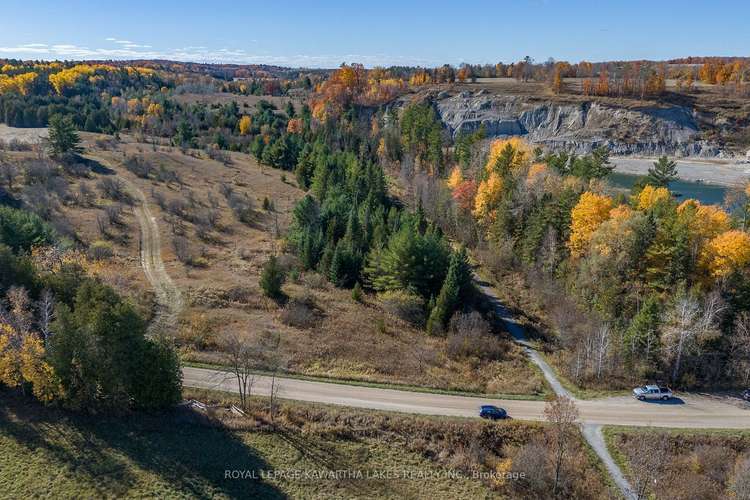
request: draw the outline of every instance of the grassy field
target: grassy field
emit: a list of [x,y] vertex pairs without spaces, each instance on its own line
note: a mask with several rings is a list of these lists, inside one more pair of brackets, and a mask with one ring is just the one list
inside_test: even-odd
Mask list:
[[[444,498],[490,497],[491,493],[485,483],[466,477],[449,477],[449,470],[399,446],[368,438],[350,440],[292,431],[236,430],[196,423],[179,412],[163,415],[122,417],[80,416],[40,407],[0,393],[0,496],[7,498],[41,497],[70,498],[156,497],[161,498],[411,498],[421,497]],[[381,471],[397,472],[403,470],[418,471],[431,477],[423,479],[406,478],[386,479],[374,477]],[[362,474],[362,478],[314,478],[326,471],[347,471],[348,475]],[[225,478],[226,470],[241,471],[241,478]]]

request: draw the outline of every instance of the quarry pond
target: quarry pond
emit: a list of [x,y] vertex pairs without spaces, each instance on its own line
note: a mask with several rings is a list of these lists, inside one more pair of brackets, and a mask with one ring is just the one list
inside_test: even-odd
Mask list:
[[[695,198],[704,203],[714,204],[721,204],[729,187],[745,185],[750,179],[750,163],[744,163],[734,160],[684,158],[686,159],[675,159],[680,179],[670,184],[670,188],[680,199]],[[610,177],[610,182],[617,187],[630,189],[639,176],[646,175],[656,158],[618,157],[611,157],[612,162],[616,165],[615,171]]]
[[[709,184],[700,182],[681,180],[673,181],[669,186],[670,190],[681,200],[689,198],[694,198],[705,204],[722,204],[728,187],[714,184]],[[640,177],[637,175],[614,172],[608,178],[611,184],[619,188],[623,188],[629,190]]]

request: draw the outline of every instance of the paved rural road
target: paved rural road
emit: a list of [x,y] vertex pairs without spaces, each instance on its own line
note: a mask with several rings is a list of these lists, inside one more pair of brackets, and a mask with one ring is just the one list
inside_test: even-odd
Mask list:
[[[279,394],[280,398],[370,409],[394,411],[417,414],[468,417],[476,417],[481,404],[495,404],[507,409],[512,418],[539,421],[544,420],[543,411],[546,402],[521,400],[499,400],[487,398],[416,392],[286,378],[276,378],[281,387]],[[576,400],[581,416],[581,421],[588,424],[607,425],[703,428],[735,428],[750,429],[750,410],[701,396],[678,395],[682,403],[672,404],[641,402],[625,396],[594,400]],[[201,368],[183,367],[184,386],[233,392],[237,392],[237,382],[231,373]],[[258,376],[253,387],[253,394],[268,395],[270,390],[270,377]]]

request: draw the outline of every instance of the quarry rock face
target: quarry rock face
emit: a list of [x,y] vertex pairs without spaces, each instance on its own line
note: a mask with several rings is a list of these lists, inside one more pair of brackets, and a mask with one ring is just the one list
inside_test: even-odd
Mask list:
[[698,125],[691,109],[679,106],[630,108],[619,108],[595,102],[567,103],[539,100],[530,101],[522,96],[489,95],[485,93],[462,92],[453,96],[439,95],[436,100],[438,113],[451,134],[476,131],[483,125],[488,137],[515,135],[525,136],[529,141],[551,149],[573,151],[580,154],[587,153],[599,146],[607,146],[613,154],[619,154],[696,156],[715,157],[724,154],[718,146],[700,139]]

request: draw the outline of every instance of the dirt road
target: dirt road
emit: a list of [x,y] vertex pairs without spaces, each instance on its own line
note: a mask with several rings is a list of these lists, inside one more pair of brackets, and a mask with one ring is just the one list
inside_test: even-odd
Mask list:
[[155,218],[149,209],[148,202],[143,192],[132,183],[127,182],[128,188],[133,194],[136,200],[134,211],[140,227],[140,250],[141,264],[145,274],[156,295],[158,308],[156,317],[149,327],[150,333],[163,332],[176,324],[177,317],[183,306],[183,302],[181,294],[166,271],[161,254],[161,245],[158,225]]
[[[507,409],[511,418],[540,421],[544,419],[543,413],[545,402],[521,400],[498,400],[486,398],[416,392],[285,378],[277,378],[281,385],[279,396],[286,399],[417,414],[468,417],[476,417],[481,404],[495,404]],[[586,424],[667,427],[706,428],[727,428],[750,429],[750,406],[742,408],[707,397],[680,394],[678,399],[670,403],[654,402],[641,402],[629,397],[618,397],[595,400],[580,400],[576,402],[580,411],[582,422]],[[184,385],[191,387],[237,392],[237,381],[230,372],[190,367],[183,367]],[[257,376],[253,390],[254,394],[268,395],[270,390],[270,376]]]

